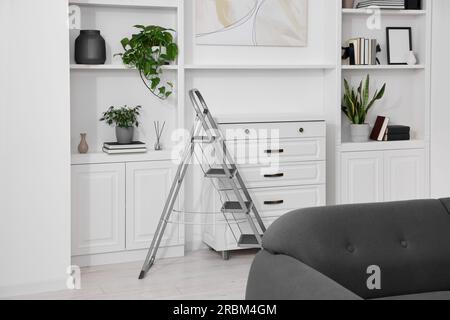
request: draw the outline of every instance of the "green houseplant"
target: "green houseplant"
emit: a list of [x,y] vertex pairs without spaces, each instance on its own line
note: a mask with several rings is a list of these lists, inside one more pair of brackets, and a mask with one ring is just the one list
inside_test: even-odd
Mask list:
[[166,99],[173,93],[173,84],[170,82],[163,83],[161,79],[163,71],[162,67],[173,62],[177,59],[179,50],[172,34],[174,30],[152,25],[150,26],[137,25],[133,26],[139,30],[138,34],[134,34],[129,38],[125,38],[120,41],[125,52],[117,55],[121,57],[124,64],[137,69],[144,84],[152,94],[162,100]]
[[385,93],[386,88],[386,84],[383,85],[381,89],[376,91],[372,98],[370,98],[370,76],[367,74],[366,80],[362,81],[357,89],[351,88],[347,80],[344,78],[344,84],[345,92],[343,100],[342,110],[344,113],[352,123],[351,128],[351,136],[353,142],[365,142],[369,140],[370,130],[370,125],[366,123],[367,114],[375,104],[375,102],[382,99]]
[[105,113],[104,111],[102,118],[99,120],[111,126],[115,126],[116,130],[116,136],[118,144],[129,144],[133,141],[134,131],[134,127],[139,127],[138,119],[140,115],[141,106],[137,106],[132,108],[126,106],[118,108],[111,106]]

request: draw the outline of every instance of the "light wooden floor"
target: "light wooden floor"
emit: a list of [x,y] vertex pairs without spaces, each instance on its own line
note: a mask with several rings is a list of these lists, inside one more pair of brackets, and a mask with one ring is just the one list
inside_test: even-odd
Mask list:
[[148,300],[152,299],[183,300],[242,300],[245,296],[245,290],[248,274],[255,252],[243,252],[233,253],[230,261],[222,261],[220,254],[207,250],[188,253],[186,257],[173,259],[159,260],[149,273],[145,280],[137,280],[142,262],[84,268],[82,272],[82,290],[72,290],[29,296],[23,296],[17,298],[33,300],[38,299],[49,300],[117,300]]

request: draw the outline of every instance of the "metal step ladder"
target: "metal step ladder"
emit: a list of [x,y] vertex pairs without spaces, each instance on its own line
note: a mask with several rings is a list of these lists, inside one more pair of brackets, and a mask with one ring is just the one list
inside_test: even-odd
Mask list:
[[225,142],[224,138],[209,110],[207,105],[200,92],[196,89],[189,91],[189,96],[196,113],[196,119],[190,135],[190,142],[184,152],[173,183],[147,256],[138,279],[144,279],[146,275],[155,262],[156,256],[179,194],[191,160],[194,154],[196,144],[211,144],[216,155],[220,162],[216,168],[209,168],[205,173],[205,178],[226,180],[235,196],[235,201],[224,201],[221,211],[224,215],[229,214],[244,214],[254,234],[241,234],[237,244],[243,248],[261,248],[262,244],[262,238],[266,228],[245,185],[233,158],[228,151]]

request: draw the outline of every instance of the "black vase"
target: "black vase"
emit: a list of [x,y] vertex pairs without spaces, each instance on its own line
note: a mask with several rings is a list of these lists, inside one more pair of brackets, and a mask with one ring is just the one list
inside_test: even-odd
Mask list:
[[75,60],[77,64],[86,64],[91,65],[100,64],[104,64],[106,60],[106,44],[104,39],[101,35],[99,30],[81,30],[79,36],[75,42]]

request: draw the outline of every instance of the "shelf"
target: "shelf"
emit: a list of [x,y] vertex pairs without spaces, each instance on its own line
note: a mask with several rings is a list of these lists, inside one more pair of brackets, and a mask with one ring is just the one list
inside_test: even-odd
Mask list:
[[425,65],[343,65],[341,70],[418,70],[425,69]]
[[[426,10],[391,10],[381,9],[381,15],[402,16],[417,16],[424,15],[426,14]],[[373,14],[374,9],[368,8],[370,9],[343,9],[342,11],[343,15],[369,15]]]
[[[108,71],[117,70],[122,70],[126,71],[129,70],[134,71],[137,69],[135,68],[131,68],[127,66],[119,64],[115,64],[95,65],[87,65],[75,64],[71,64],[70,69],[73,70],[104,70]],[[162,69],[165,70],[177,70],[179,66],[175,65],[169,65],[167,66],[163,66]]]
[[97,6],[110,7],[121,7],[152,8],[178,8],[178,0],[69,0],[69,4],[72,5]]
[[347,143],[343,143],[338,149],[342,152],[352,152],[373,151],[396,150],[420,149],[424,149],[426,145],[425,141],[421,140],[411,140],[409,141],[403,141],[381,142],[373,141],[362,143],[353,143],[349,142]]
[[337,67],[334,65],[330,65],[324,64],[316,65],[313,64],[309,65],[186,65],[184,69],[191,70],[319,70],[330,69],[334,69]]
[[173,159],[172,154],[172,150],[155,151],[151,150],[146,153],[138,154],[120,154],[110,155],[102,152],[98,153],[78,154],[72,154],[71,159],[72,166],[73,165],[98,164],[115,163],[138,162],[155,161],[167,161]]

